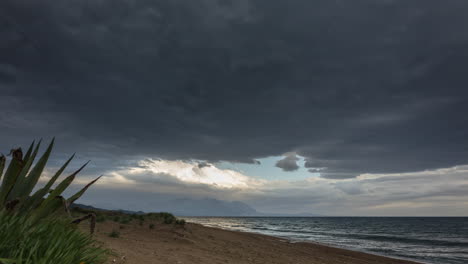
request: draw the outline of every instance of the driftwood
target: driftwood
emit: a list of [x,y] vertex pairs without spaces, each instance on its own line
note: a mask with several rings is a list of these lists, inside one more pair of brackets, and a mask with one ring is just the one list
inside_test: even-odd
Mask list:
[[77,219],[74,220],[70,223],[74,224],[78,224],[85,220],[90,219],[90,234],[93,234],[95,229],[96,221],[96,215],[93,213],[89,213],[89,214]]

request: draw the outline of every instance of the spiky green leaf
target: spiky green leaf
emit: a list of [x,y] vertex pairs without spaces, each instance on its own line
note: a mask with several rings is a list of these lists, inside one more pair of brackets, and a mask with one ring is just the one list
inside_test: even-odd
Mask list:
[[3,208],[7,197],[16,182],[17,178],[23,167],[23,162],[22,157],[23,157],[21,149],[14,149],[16,150],[12,150],[12,158],[3,179],[2,184],[0,188],[0,209]]
[[80,168],[72,174],[63,180],[49,195],[39,206],[38,208],[34,210],[34,212],[35,218],[39,218],[47,212],[50,212],[54,206],[55,202],[54,201],[55,197],[56,197],[60,196],[65,189],[72,183],[76,176],[89,162],[89,161],[86,163]]
[[85,193],[88,188],[102,177],[102,175],[97,178],[89,183],[83,188],[78,192],[68,199],[67,200],[67,204],[70,205],[78,199]]
[[28,149],[28,150],[24,156],[23,160],[25,161],[23,162],[27,162],[30,157],[33,150],[34,149],[35,141],[33,141]]
[[49,146],[43,155],[38,161],[29,174],[25,179],[22,185],[22,187],[19,193],[20,197],[24,197],[29,196],[32,191],[37,183],[42,173],[49,158],[50,154],[52,151],[55,139],[52,139],[51,144],[50,142]]
[[23,168],[18,176],[16,180],[16,182],[8,196],[7,200],[16,199],[16,198],[20,198],[22,195],[21,191],[25,188],[26,176],[38,152],[40,145],[40,141],[32,153],[30,152],[32,145],[30,148],[27,153],[28,159],[24,159],[23,162],[25,163]]
[[49,191],[55,182],[63,172],[74,157],[75,155],[74,153],[66,162],[55,174],[44,187],[35,192],[32,196],[27,198],[23,203],[22,207],[21,207],[23,212],[30,209],[34,208],[38,206],[42,200],[42,199]]
[[38,221],[47,217],[52,217],[60,210],[61,210],[65,211],[64,200],[65,199],[61,196],[56,196],[52,198],[47,202],[46,206],[42,207],[42,206],[36,210],[34,210],[34,212],[31,216],[31,221],[32,223],[36,223]]
[[0,180],[1,180],[3,175],[3,171],[5,166],[6,159],[4,155],[0,155]]

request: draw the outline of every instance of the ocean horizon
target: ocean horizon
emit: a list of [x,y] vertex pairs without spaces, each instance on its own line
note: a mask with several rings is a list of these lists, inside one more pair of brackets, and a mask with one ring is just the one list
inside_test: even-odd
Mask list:
[[201,224],[205,226],[237,231],[256,233],[278,237],[295,242],[310,242],[400,259],[410,260],[422,263],[435,264],[457,264],[468,263],[468,217],[363,217],[357,216],[349,217],[343,216],[333,217],[325,216],[303,217],[287,217],[183,217],[189,222]]

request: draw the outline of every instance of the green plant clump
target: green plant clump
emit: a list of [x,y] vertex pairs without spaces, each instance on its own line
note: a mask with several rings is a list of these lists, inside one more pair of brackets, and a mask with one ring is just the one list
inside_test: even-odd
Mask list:
[[122,218],[120,221],[121,224],[129,224],[131,221],[131,219],[127,218]]
[[66,264],[78,264],[82,262],[97,264],[104,263],[107,257],[107,250],[100,248],[90,236],[78,230],[67,221],[56,219],[49,221],[41,221],[35,225],[28,225],[29,219],[24,216],[12,215],[4,212],[0,212],[0,263],[10,264],[51,264],[55,263]]
[[52,187],[56,181],[74,157],[74,155],[69,158],[66,162],[50,179],[45,186],[33,192],[43,172],[53,148],[54,144],[54,140],[52,140],[45,152],[37,161],[34,166],[32,166],[38,153],[41,141],[37,145],[33,142],[24,156],[21,148],[11,150],[12,159],[6,168],[6,157],[0,154],[0,178],[2,182],[0,186],[0,211],[4,210],[10,213],[21,215],[28,215],[29,219],[28,223],[34,224],[43,219],[58,215],[68,209],[71,204],[82,196],[85,192],[98,178],[91,182],[74,195],[67,199],[61,196],[64,191],[69,187],[74,180],[77,174],[85,167],[87,163],[66,178],[53,189]]
[[71,218],[70,205],[82,196],[86,191],[98,178],[85,186],[79,191],[67,199],[62,196],[63,192],[70,186],[79,172],[85,167],[87,163],[69,176],[64,179],[53,188],[52,187],[74,157],[69,158],[65,163],[50,179],[42,188],[35,188],[42,175],[54,145],[54,139],[39,159],[35,161],[40,145],[33,142],[24,156],[21,148],[11,150],[11,162],[6,166],[6,156],[0,155],[0,264],[51,264],[58,263],[63,264],[94,263],[92,264],[103,263],[106,257],[105,250],[101,249],[91,237],[79,231],[72,223],[78,223],[86,219],[91,219],[91,234],[94,230],[95,215],[91,214],[71,222],[64,217],[64,212],[68,212]]
[[114,230],[109,234],[109,237],[116,238],[120,237],[120,233],[118,231]]
[[185,226],[186,222],[184,219],[177,219],[175,222],[176,226],[177,225]]
[[149,227],[149,229],[154,229],[155,227],[155,225],[154,224],[150,224]]
[[98,215],[96,219],[96,222],[103,223],[101,222],[105,222],[107,221],[107,217],[104,215]]

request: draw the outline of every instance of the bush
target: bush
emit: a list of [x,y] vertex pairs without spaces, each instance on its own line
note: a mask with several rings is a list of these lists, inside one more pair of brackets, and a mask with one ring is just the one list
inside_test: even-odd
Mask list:
[[109,234],[109,237],[116,238],[117,238],[121,235],[120,234],[118,231],[114,230]]
[[155,225],[154,224],[150,224],[149,227],[149,229],[154,229],[155,227]]
[[120,216],[114,216],[113,219],[114,222],[120,222]]
[[120,223],[123,224],[129,224],[131,221],[132,220],[128,218],[124,218],[120,220]]
[[134,219],[138,219],[138,215],[134,214],[130,214],[130,218],[133,220]]
[[41,221],[34,225],[29,225],[27,217],[7,214],[0,212],[0,254],[2,262],[9,263],[5,259],[11,260],[11,263],[20,264],[45,264],[58,263],[62,264],[93,263],[93,264],[104,263],[107,257],[107,251],[101,248],[96,246],[96,242],[88,235],[81,232],[63,220]]
[[177,225],[185,226],[186,222],[184,219],[177,219],[175,222],[176,226]]
[[163,222],[165,223],[163,224],[172,224],[175,220],[175,218],[173,217],[165,217]]
[[100,222],[99,223],[107,221],[107,220],[106,216],[102,215],[98,215],[96,219],[96,222]]

